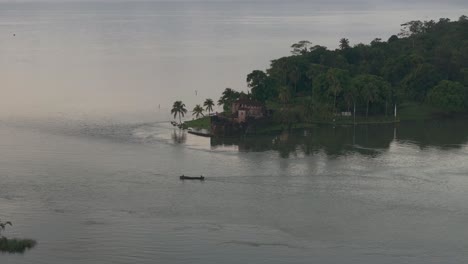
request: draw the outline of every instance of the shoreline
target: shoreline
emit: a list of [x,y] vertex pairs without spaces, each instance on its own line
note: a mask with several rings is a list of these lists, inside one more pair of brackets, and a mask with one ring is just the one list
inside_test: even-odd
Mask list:
[[[393,124],[397,124],[401,122],[400,118],[395,120],[384,120],[376,121],[378,120],[359,121],[353,122],[355,121],[316,121],[296,123],[291,125],[290,130],[305,129],[313,127],[317,125],[343,126],[362,125],[376,125]],[[202,117],[202,118],[194,120],[186,121],[182,124],[189,134],[204,137],[227,137],[225,136],[219,136],[211,134],[209,130],[210,130],[209,123],[206,122],[206,117]],[[248,133],[244,134],[245,136],[256,135],[265,135],[273,133],[280,133],[288,129],[286,124],[280,124],[274,123],[267,125],[263,125],[260,127],[256,128],[254,133]],[[201,132],[200,130],[205,130],[209,132],[207,133]],[[243,134],[239,134],[234,136],[239,136]]]

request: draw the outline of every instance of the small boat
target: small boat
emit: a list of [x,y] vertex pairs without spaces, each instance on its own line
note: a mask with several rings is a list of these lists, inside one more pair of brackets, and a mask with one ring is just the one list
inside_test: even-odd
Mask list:
[[205,178],[205,177],[201,175],[202,176],[194,177],[182,175],[181,177],[180,175],[180,180],[199,180],[203,181]]

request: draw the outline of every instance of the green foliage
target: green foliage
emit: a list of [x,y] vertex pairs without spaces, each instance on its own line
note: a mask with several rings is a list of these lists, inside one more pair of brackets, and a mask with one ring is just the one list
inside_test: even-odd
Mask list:
[[204,111],[203,107],[198,104],[197,104],[192,111],[192,115],[195,115],[196,118],[199,118],[199,116],[204,116],[203,111],[204,113]]
[[342,38],[341,40],[340,38],[340,42],[339,46],[341,50],[345,50],[350,48],[349,41],[347,38]]
[[376,103],[388,101],[390,94],[390,85],[382,78],[378,76],[366,74],[355,76],[352,81],[353,91],[357,92],[356,96],[359,97],[366,106],[366,118],[369,113],[369,107],[371,103]]
[[[254,99],[265,102],[275,101],[292,109],[299,105],[307,113],[311,109],[304,100],[295,100],[295,98],[309,98],[316,106],[320,105],[324,109],[329,109],[333,112],[349,111],[354,104],[358,114],[375,115],[383,115],[389,113],[389,106],[409,101],[421,104],[429,102],[428,95],[430,90],[443,80],[454,81],[468,87],[468,19],[462,15],[457,22],[446,19],[423,21],[411,21],[403,24],[400,34],[391,36],[387,42],[377,37],[369,45],[358,44],[351,47],[347,38],[340,39],[340,47],[336,50],[330,50],[321,46],[314,46],[308,41],[301,41],[292,45],[293,55],[273,60],[270,66],[265,72],[257,70],[247,75],[247,83]],[[233,98],[238,98],[239,94],[225,92],[219,102],[224,105],[225,110],[229,108]],[[431,98],[432,105],[444,105],[435,103],[435,99]],[[434,93],[433,97],[440,93]]]
[[174,116],[175,119],[178,114],[179,118],[179,123],[183,123],[181,121],[181,117],[182,117],[187,113],[187,109],[185,108],[185,104],[181,101],[175,101],[171,110],[171,114],[175,115]]
[[430,119],[440,111],[435,107],[430,106],[432,105],[415,102],[413,102],[408,101],[399,105],[398,112],[398,116],[401,121],[410,120],[426,120]]
[[448,113],[463,112],[468,110],[468,88],[464,86],[460,83],[446,80],[443,80],[438,84],[431,89],[428,95],[427,99],[430,104],[439,108]]
[[213,100],[208,98],[208,100],[207,98],[203,104],[203,107],[204,105],[206,111],[210,114],[213,110],[214,105],[215,105]]
[[0,252],[13,253],[23,253],[26,249],[30,249],[34,247],[36,245],[36,241],[29,239],[9,239],[1,235],[1,232],[4,231],[7,226],[12,226],[12,223],[9,221],[2,222],[0,218]]
[[292,50],[291,53],[295,55],[302,55],[307,53],[312,45],[311,41],[303,40],[291,45]]
[[24,253],[27,249],[31,249],[32,248],[37,244],[35,240],[29,239],[8,239],[4,237],[0,237],[0,252],[13,253]]
[[254,70],[253,72],[248,75],[247,76],[247,84],[248,86],[251,90],[252,98],[258,101],[263,102],[269,98],[275,97],[277,95],[277,91],[274,89],[270,88],[271,84],[271,80],[267,75],[265,72],[258,70]]
[[193,120],[187,121],[184,122],[184,127],[188,128],[189,127],[197,129],[210,129],[211,125],[210,117],[206,116],[204,117]]
[[291,94],[288,88],[284,86],[282,88],[281,86],[278,97],[280,101],[282,104],[286,104],[290,102],[291,98]]
[[224,112],[228,112],[230,110],[232,103],[238,99],[241,95],[241,93],[234,90],[230,88],[226,88],[223,92],[222,95],[218,101],[218,105],[221,106],[222,104]]
[[412,100],[421,102],[425,99],[427,92],[441,80],[440,76],[436,70],[431,64],[426,63],[417,65],[401,82],[401,97]]

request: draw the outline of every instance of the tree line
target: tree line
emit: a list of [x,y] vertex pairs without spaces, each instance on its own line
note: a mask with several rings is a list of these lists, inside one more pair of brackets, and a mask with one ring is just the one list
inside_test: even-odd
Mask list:
[[[425,21],[416,20],[402,24],[400,32],[389,37],[387,41],[377,38],[367,44],[360,43],[352,46],[348,38],[339,39],[339,47],[334,51],[306,40],[299,41],[291,46],[291,55],[270,61],[270,67],[264,71],[255,70],[248,74],[246,79],[249,90],[247,94],[227,87],[217,102],[228,113],[232,103],[241,97],[245,97],[265,103],[276,110],[276,117],[289,122],[300,121],[308,121],[318,117],[331,117],[341,112],[355,112],[359,115],[367,117],[371,115],[377,116],[390,115],[393,110],[393,106],[407,102],[430,105],[442,113],[468,113],[468,17],[463,15],[455,22],[447,18]],[[197,117],[202,116],[204,111],[213,111],[214,101],[208,98],[203,107],[197,104],[191,113]],[[187,114],[184,103],[176,101],[171,112],[174,116]]]
[[[203,106],[205,107],[203,107],[199,104],[198,104],[194,107],[191,114],[197,118],[199,118],[201,115],[203,118],[205,110],[210,115],[213,110],[214,105],[215,105],[213,100],[209,98],[204,101]],[[179,124],[183,124],[182,123],[181,117],[184,117],[187,112],[188,112],[185,105],[182,101],[175,101],[173,104],[171,111],[171,114],[173,114],[174,118],[179,117]]]
[[339,39],[339,48],[331,50],[306,40],[300,41],[292,45],[291,56],[283,57],[272,61],[270,66],[266,71],[254,70],[246,78],[251,98],[262,102],[275,101],[290,109],[300,109],[303,115],[317,115],[321,113],[334,113],[354,110],[363,115],[385,115],[391,113],[392,105],[404,102],[414,102],[432,105],[444,113],[468,112],[468,18],[462,15],[456,22],[443,17],[438,21],[412,21],[402,24],[401,33],[392,36],[386,41],[376,38],[369,44],[359,44],[352,46],[347,38]]

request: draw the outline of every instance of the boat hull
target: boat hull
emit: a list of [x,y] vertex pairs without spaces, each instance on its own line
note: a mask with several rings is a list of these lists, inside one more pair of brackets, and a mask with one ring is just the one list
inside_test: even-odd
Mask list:
[[196,177],[184,176],[180,176],[180,180],[200,180],[202,181],[206,178],[203,176]]

